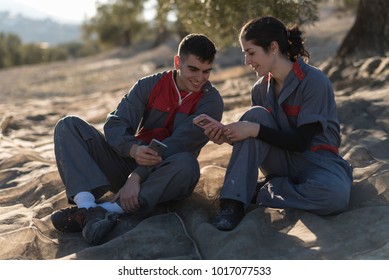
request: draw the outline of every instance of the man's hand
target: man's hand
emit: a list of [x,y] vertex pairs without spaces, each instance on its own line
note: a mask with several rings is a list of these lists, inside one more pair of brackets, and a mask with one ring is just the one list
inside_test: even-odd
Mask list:
[[128,178],[126,182],[113,199],[112,202],[119,200],[120,204],[122,208],[125,212],[133,212],[139,209],[140,205],[139,203],[140,181],[141,180],[139,175],[135,173],[131,173]]
[[162,158],[159,156],[157,152],[147,146],[134,144],[131,148],[130,152],[130,156],[135,159],[135,160],[139,165],[150,166],[158,164],[162,162]]

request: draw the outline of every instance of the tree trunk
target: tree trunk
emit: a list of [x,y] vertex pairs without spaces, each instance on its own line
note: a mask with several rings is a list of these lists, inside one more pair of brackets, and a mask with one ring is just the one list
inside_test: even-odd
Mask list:
[[122,46],[124,47],[128,47],[132,45],[132,32],[131,28],[127,28],[129,29],[124,30],[122,38]]
[[348,33],[338,51],[335,59],[347,60],[351,60],[371,57],[376,56],[386,56],[389,50],[389,22],[388,18],[389,12],[389,0],[360,0],[355,21],[353,26]]

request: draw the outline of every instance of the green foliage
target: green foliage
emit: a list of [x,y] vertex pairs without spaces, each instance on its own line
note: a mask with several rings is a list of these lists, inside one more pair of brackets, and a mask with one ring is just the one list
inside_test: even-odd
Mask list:
[[[34,64],[41,63],[45,62],[45,52],[44,47],[40,47],[39,45],[33,44],[26,44],[21,47],[21,50],[22,64]],[[47,57],[46,60],[47,62]]]
[[46,44],[23,44],[21,40],[17,35],[10,33],[8,34],[4,33],[0,33],[0,69],[3,68],[21,65],[29,64],[48,63],[46,62],[59,61],[81,57],[98,53],[100,50],[96,44],[85,44],[76,42],[63,44],[54,47],[50,47]]
[[[96,7],[96,15],[82,25],[83,36],[84,42],[63,44],[55,47],[46,47],[41,45],[31,44],[23,45],[21,41],[15,34],[0,34],[0,68],[24,64],[31,64],[75,58],[97,53],[102,50],[120,46],[128,47],[140,39],[148,39],[153,36],[156,44],[162,42],[170,32],[178,33],[181,37],[189,33],[203,33],[209,36],[220,47],[238,44],[238,34],[241,27],[246,21],[252,18],[265,15],[272,15],[281,19],[286,23],[306,24],[317,20],[317,4],[322,0],[233,0],[229,1],[221,0],[155,0],[156,16],[151,24],[146,22],[143,15],[146,0],[111,0],[105,4],[98,3]],[[172,13],[176,18],[173,23],[169,18]],[[358,0],[342,0],[351,3]]]
[[40,45],[29,43],[31,44],[21,45],[20,50],[21,64],[32,64],[45,63],[54,61],[58,61],[67,60],[69,57],[69,53],[67,48],[63,46],[53,47],[51,48],[44,44],[38,44]]
[[357,10],[359,2],[359,0],[342,0],[338,2],[336,2],[336,3],[340,11],[350,11],[355,14]]
[[[142,38],[146,35],[154,34],[156,44],[160,43],[170,33],[178,33],[181,37],[189,33],[203,33],[209,36],[220,46],[230,45],[238,42],[237,37],[240,27],[248,20],[255,17],[266,15],[272,15],[279,18],[286,23],[306,24],[317,20],[317,5],[321,0],[235,0],[228,1],[222,0],[156,0],[155,5],[157,12],[153,22],[153,30],[146,30],[152,25],[147,25],[142,16],[146,0],[112,0],[106,4],[97,4],[97,15],[83,24],[83,33],[85,38],[89,40],[97,40],[104,49],[120,46],[130,46],[138,38]],[[169,14],[174,14],[176,19],[173,23],[168,21]]]
[[97,40],[103,48],[109,48],[115,46],[130,46],[137,38],[145,27],[147,25],[142,16],[143,7],[145,0],[115,0],[117,1],[112,1],[107,4],[98,4],[96,14],[93,18],[88,21],[84,22],[82,29],[83,29],[84,38],[89,41],[97,38]]
[[313,22],[318,19],[317,14],[317,5],[320,0],[236,0],[232,1],[216,0],[191,0],[183,1],[175,0],[174,3],[178,20],[188,32],[192,32],[203,33],[211,37],[219,46],[223,46],[231,44],[237,44],[237,36],[242,25],[251,18],[267,15],[271,15],[283,20],[286,24],[295,23],[299,25]]
[[10,34],[0,33],[0,68],[7,67],[11,66],[16,64],[17,65],[21,63],[20,50],[22,43],[20,39],[17,35],[13,34]]

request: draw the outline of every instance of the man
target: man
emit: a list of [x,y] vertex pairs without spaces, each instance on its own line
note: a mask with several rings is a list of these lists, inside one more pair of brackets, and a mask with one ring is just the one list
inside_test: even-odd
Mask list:
[[[65,186],[68,202],[77,205],[53,213],[51,217],[54,227],[63,232],[74,232],[81,231],[85,240],[94,245],[99,244],[114,225],[117,217],[122,213],[140,212],[145,215],[150,214],[158,204],[182,199],[191,195],[200,177],[199,166],[197,159],[201,149],[209,140],[201,128],[193,125],[192,121],[195,116],[205,113],[220,121],[223,110],[223,101],[218,91],[210,84],[209,79],[216,50],[215,45],[203,34],[190,34],[180,42],[177,55],[174,56],[174,70],[156,74],[140,79],[122,99],[116,110],[109,114],[104,125],[104,135],[86,122],[75,116],[68,116],[60,120],[55,127],[54,138],[55,152],[58,169]],[[166,150],[160,155],[148,146],[152,139],[157,139],[167,146]],[[108,191],[116,193],[112,202],[96,203],[96,199]]]

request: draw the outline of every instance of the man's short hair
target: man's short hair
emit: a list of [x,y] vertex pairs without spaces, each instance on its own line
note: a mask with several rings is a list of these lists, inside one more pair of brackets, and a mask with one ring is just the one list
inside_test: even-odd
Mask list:
[[216,47],[214,43],[206,36],[202,34],[189,34],[182,39],[179,45],[178,50],[178,55],[183,58],[192,55],[196,56],[201,62],[207,62],[212,63],[215,57],[216,51]]

